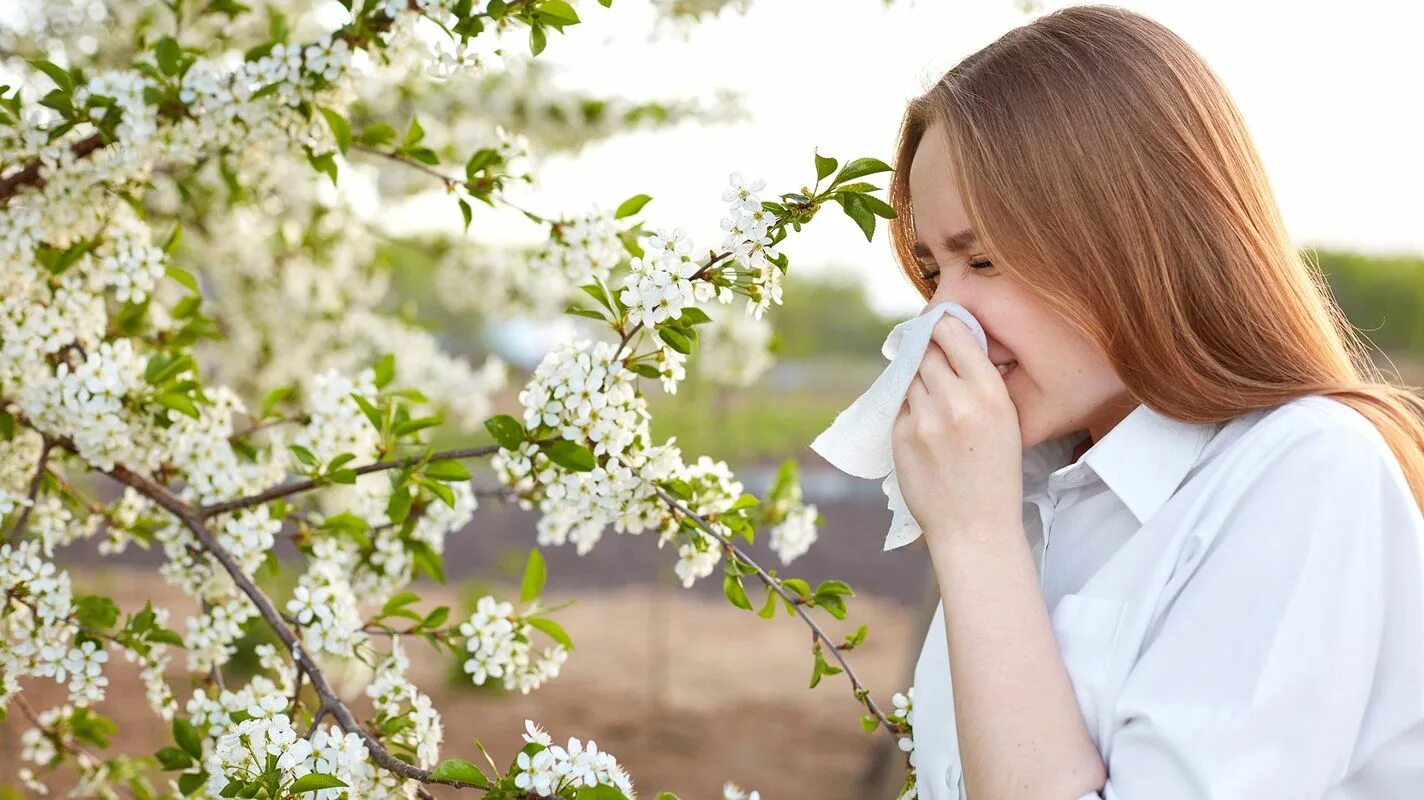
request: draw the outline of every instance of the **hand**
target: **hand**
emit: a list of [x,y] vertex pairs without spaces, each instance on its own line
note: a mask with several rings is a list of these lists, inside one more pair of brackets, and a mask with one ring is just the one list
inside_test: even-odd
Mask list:
[[932,554],[956,537],[993,535],[1001,531],[1022,529],[1022,450],[1016,410],[1003,379],[962,320],[947,315],[937,322],[928,348],[892,428],[892,452],[897,478],[905,503],[921,527]]

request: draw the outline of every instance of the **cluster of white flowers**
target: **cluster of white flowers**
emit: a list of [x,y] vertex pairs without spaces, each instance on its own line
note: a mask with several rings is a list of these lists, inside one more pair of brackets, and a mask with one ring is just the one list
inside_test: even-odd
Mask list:
[[33,539],[13,544],[0,544],[0,590],[3,594],[0,617],[0,711],[7,707],[9,698],[19,690],[19,680],[25,676],[49,677],[61,684],[68,684],[69,702],[78,707],[84,707],[103,699],[108,681],[102,667],[108,659],[108,653],[90,638],[75,644],[80,629],[73,619],[75,611],[69,575],[41,556],[39,543]]
[[526,720],[525,742],[538,748],[525,747],[517,757],[514,773],[515,785],[540,797],[553,797],[567,790],[601,785],[612,786],[631,798],[634,792],[631,780],[623,768],[611,754],[598,750],[596,743],[591,739],[586,744],[571,736],[566,746],[552,745],[551,737],[530,720]]
[[787,512],[784,519],[771,527],[769,537],[770,546],[778,555],[783,564],[787,564],[806,552],[818,538],[817,527],[818,511],[815,505],[797,505]]
[[307,386],[306,409],[309,420],[295,438],[294,443],[308,449],[322,465],[344,452],[363,458],[377,451],[380,442],[379,432],[372,427],[351,395],[358,394],[366,398],[375,398],[374,371],[369,368],[360,372],[354,379],[334,370],[327,370],[315,375]]
[[403,727],[393,735],[393,741],[414,751],[419,765],[427,768],[435,765],[439,758],[439,750],[443,737],[442,719],[428,696],[420,692],[406,676],[410,661],[397,637],[393,637],[391,653],[377,666],[373,679],[366,689],[366,694],[371,698],[376,711],[389,717],[406,716],[411,724]]
[[620,228],[612,213],[595,207],[593,211],[579,218],[558,224],[558,240],[551,239],[545,248],[536,254],[530,263],[537,269],[555,272],[573,285],[581,285],[594,280],[605,281],[611,270],[628,255],[619,237]]
[[[685,307],[697,302],[706,302],[714,298],[723,303],[730,303],[735,297],[730,287],[717,287],[701,277],[694,283],[692,279],[704,266],[692,257],[693,247],[684,229],[679,227],[671,231],[661,230],[644,241],[644,255],[631,259],[629,272],[619,299],[629,307],[628,318],[631,323],[652,326],[667,320],[679,320]],[[719,270],[722,266],[716,265],[708,270]]]
[[526,694],[558,675],[562,665],[569,654],[562,644],[556,643],[545,648],[542,654],[536,654],[530,640],[534,627],[514,613],[513,605],[508,602],[497,602],[493,596],[484,596],[478,599],[475,613],[458,627],[468,657],[463,666],[475,685],[482,685],[491,678],[502,678],[505,689],[517,689]]
[[[743,484],[736,480],[727,464],[704,455],[694,464],[686,465],[677,475],[692,487],[693,500],[685,502],[689,509],[705,519],[726,512],[743,493]],[[682,533],[685,538],[678,546],[678,561],[673,568],[684,586],[690,588],[696,580],[710,575],[721,561],[723,545],[714,538],[699,529]],[[677,533],[677,528],[665,528],[659,542],[659,548]]]
[[319,556],[311,560],[308,570],[301,577],[286,608],[296,621],[301,633],[303,644],[307,651],[314,654],[324,652],[348,658],[355,656],[355,648],[367,642],[356,596],[345,573],[345,564]]
[[143,358],[127,338],[113,342],[104,341],[89,351],[76,368],[62,361],[51,377],[20,386],[20,408],[40,430],[69,437],[81,458],[100,469],[111,469],[117,459],[133,455],[140,437],[129,421],[132,416],[125,407],[126,399],[145,390]]
[[721,226],[724,232],[723,249],[732,253],[736,262],[743,268],[752,272],[747,290],[749,298],[747,312],[759,320],[770,305],[782,303],[782,271],[770,261],[780,256],[772,245],[769,230],[775,215],[762,207],[759,193],[765,186],[765,180],[748,181],[739,173],[734,173],[729,178],[730,186],[723,192],[722,199],[731,203],[728,216],[722,219]]
[[913,732],[914,717],[913,710],[914,688],[910,687],[905,693],[896,693],[891,697],[895,711],[887,717],[891,722],[906,725],[910,730],[898,738],[899,749],[907,754],[910,771],[907,782],[896,800],[913,800],[918,797],[917,781],[915,772],[916,762],[916,754],[914,749]]
[[184,640],[187,668],[191,671],[200,672],[225,663],[236,653],[234,643],[242,634],[242,626],[257,614],[257,610],[245,596],[235,595],[229,602],[213,605],[201,614],[186,618],[185,623],[187,632]]
[[220,734],[206,760],[208,776],[206,788],[212,796],[219,796],[232,782],[247,783],[265,774],[268,757],[275,757],[277,769],[283,773],[282,785],[308,774],[318,773],[335,776],[348,786],[319,790],[311,793],[315,800],[336,800],[341,797],[377,797],[377,776],[366,746],[355,732],[342,732],[335,724],[316,730],[309,740],[298,734],[286,712],[289,699],[280,694],[267,694],[243,709],[248,718]]

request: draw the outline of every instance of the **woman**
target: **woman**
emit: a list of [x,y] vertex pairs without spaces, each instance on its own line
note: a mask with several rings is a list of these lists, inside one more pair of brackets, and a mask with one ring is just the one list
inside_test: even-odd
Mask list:
[[1314,272],[1289,242],[1259,159],[1229,94],[1196,52],[1162,25],[1120,8],[1081,5],[1042,16],[968,57],[908,107],[891,192],[895,254],[930,305],[952,299],[974,314],[989,335],[987,356],[958,319],[942,319],[895,423],[892,449],[905,501],[923,529],[942,597],[916,668],[914,752],[921,798],[1424,798],[1424,406],[1417,394],[1386,384]]

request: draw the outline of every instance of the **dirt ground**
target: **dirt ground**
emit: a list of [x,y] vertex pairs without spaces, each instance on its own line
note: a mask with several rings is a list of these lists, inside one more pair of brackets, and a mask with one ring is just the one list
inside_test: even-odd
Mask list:
[[[465,688],[450,679],[451,664],[419,642],[408,642],[414,681],[430,694],[443,715],[445,734],[442,756],[482,761],[471,741],[478,736],[503,768],[518,748],[525,718],[535,720],[561,742],[570,736],[592,739],[626,765],[642,798],[669,790],[688,800],[721,798],[721,784],[728,779],[768,799],[893,797],[881,783],[867,784],[874,755],[889,743],[885,733],[867,734],[859,726],[859,708],[843,675],[824,678],[816,689],[807,689],[812,664],[809,629],[783,611],[770,621],[679,586],[639,585],[580,592],[574,605],[555,614],[576,645],[560,676],[529,695]],[[863,622],[870,626],[870,638],[848,656],[858,675],[883,705],[906,685],[924,625],[914,608],[882,598],[859,596],[850,599],[848,620],[824,619],[825,631],[837,640]],[[110,694],[99,710],[119,722],[121,752],[151,753],[166,742],[169,728],[150,713],[132,667],[116,654],[109,666]],[[126,565],[75,578],[80,585],[110,591],[125,612],[140,608],[145,597],[166,598],[176,616],[170,626],[181,630],[185,606],[152,571]],[[12,709],[9,722],[0,725],[0,785],[15,780],[23,718]],[[24,695],[33,707],[41,710],[63,699],[61,688],[47,680],[27,682]],[[437,587],[425,592],[424,608],[456,603],[453,590]],[[551,584],[544,597],[552,605],[570,598]],[[181,681],[173,683],[181,703],[189,695]],[[358,698],[361,687],[351,686],[344,695]],[[890,766],[897,775],[902,761]]]

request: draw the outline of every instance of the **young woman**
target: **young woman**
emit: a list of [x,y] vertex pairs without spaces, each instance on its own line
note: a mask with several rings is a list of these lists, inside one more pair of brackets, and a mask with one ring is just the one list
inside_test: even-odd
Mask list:
[[923,529],[942,598],[915,672],[914,751],[920,798],[1161,800],[1179,798],[1424,798],[1424,401],[1382,379],[1318,276],[1290,243],[1252,142],[1228,93],[1196,52],[1159,23],[1113,6],[1077,6],[1042,16],[968,57],[908,107],[891,191],[895,253],[930,306],[949,299],[972,311],[989,336],[987,356],[958,319],[942,319],[895,424],[892,450],[905,501]]

